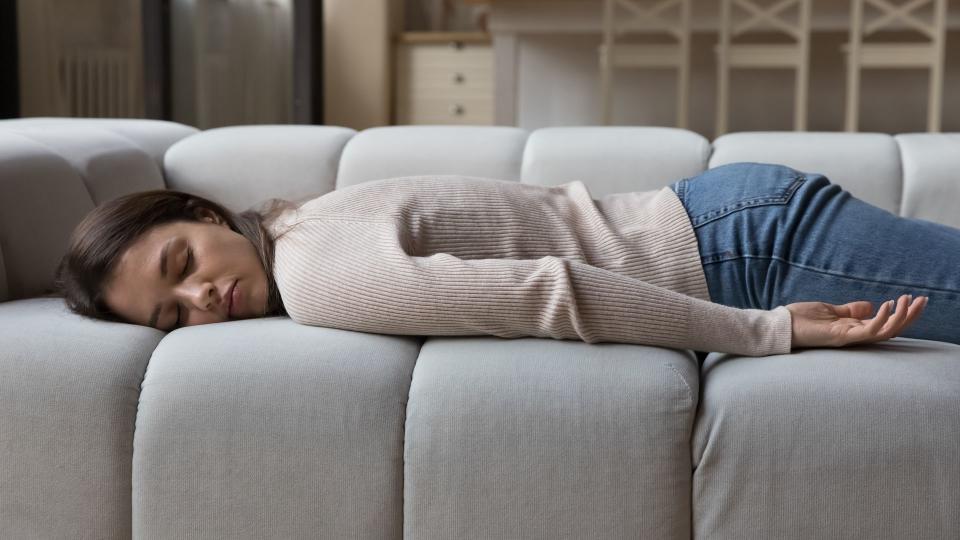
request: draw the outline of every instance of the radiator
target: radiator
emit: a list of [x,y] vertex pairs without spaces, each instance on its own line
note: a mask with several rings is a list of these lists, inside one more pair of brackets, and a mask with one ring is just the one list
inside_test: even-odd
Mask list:
[[57,75],[62,102],[69,116],[86,117],[131,117],[136,115],[135,87],[132,73],[133,59],[128,50],[98,48],[98,49],[76,49],[60,51],[57,67]]

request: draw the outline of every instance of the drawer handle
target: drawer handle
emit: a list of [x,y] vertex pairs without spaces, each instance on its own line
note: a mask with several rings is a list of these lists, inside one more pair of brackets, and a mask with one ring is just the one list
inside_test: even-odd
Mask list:
[[463,48],[464,44],[462,41],[458,41],[454,40],[449,42],[450,47],[458,50]]
[[453,104],[449,106],[449,111],[451,115],[462,115],[465,111],[464,107],[462,105],[458,104]]
[[466,80],[465,79],[464,75],[461,73],[455,73],[453,76],[453,82],[456,83],[462,83]]

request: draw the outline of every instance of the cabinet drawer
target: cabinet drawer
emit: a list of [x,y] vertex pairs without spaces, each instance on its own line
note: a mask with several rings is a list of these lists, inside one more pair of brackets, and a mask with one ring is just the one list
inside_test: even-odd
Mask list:
[[493,123],[493,111],[492,100],[485,98],[446,99],[428,98],[416,98],[399,102],[397,112],[397,124],[481,124],[488,125]]
[[428,69],[421,66],[411,66],[404,69],[398,69],[397,80],[398,89],[406,89],[414,92],[418,90],[428,88],[474,89],[492,93],[493,86],[492,73],[489,69],[474,69],[466,66],[452,69]]
[[464,87],[457,87],[439,83],[435,85],[424,85],[417,88],[401,87],[397,87],[397,101],[407,101],[423,99],[470,100],[480,100],[491,99],[492,93],[492,88]]
[[489,65],[491,60],[491,48],[490,44],[470,43],[465,43],[458,47],[454,47],[440,43],[402,43],[397,46],[398,54],[419,64],[448,67],[456,67],[460,65]]
[[466,52],[461,51],[427,50],[439,46],[432,44],[423,44],[411,45],[407,44],[400,47],[397,58],[397,80],[398,88],[406,88],[412,91],[425,87],[476,88],[492,92],[492,60],[489,49]]
[[402,42],[397,45],[395,60],[395,119],[397,123],[493,124],[493,74],[492,51],[489,42],[451,40],[447,41]]

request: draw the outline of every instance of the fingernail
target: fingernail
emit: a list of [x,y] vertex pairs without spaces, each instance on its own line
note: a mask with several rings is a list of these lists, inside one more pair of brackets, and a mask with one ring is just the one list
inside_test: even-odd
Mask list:
[[907,295],[908,299],[908,304],[912,302],[913,301],[913,297],[912,294],[909,294]]

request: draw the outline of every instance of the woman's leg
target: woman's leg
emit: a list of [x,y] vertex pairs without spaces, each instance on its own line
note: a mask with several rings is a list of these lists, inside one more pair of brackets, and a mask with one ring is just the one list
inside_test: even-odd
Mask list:
[[839,305],[856,300],[871,300],[877,308],[881,302],[906,294],[929,296],[929,303],[922,316],[900,335],[960,344],[960,229],[914,218],[903,218],[859,200],[821,174],[803,172],[781,165],[746,162],[720,166],[672,185],[689,213],[695,230],[712,301],[736,307],[770,309],[779,305],[803,301],[821,301]]

